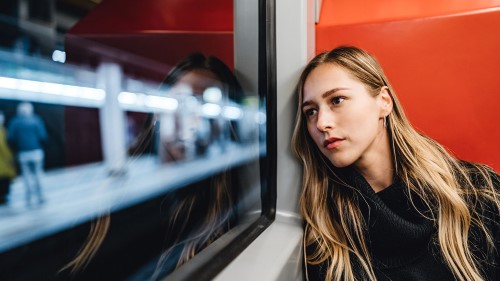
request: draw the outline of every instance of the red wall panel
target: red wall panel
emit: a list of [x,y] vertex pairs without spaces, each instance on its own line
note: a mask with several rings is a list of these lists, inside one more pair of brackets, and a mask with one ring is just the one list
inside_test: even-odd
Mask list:
[[71,33],[76,34],[96,33],[105,34],[148,32],[162,32],[166,31],[187,32],[196,32],[233,31],[233,1],[231,0],[154,0],[105,0],[94,9],[73,28]]
[[228,66],[232,67],[234,62],[233,55],[233,0],[223,0],[202,1],[194,0],[144,0],[140,1],[132,0],[106,0],[100,4],[70,30],[66,36],[65,46],[67,54],[67,59],[70,63],[96,65],[101,61],[112,61],[120,63],[128,74],[155,81],[161,81],[170,68],[183,58],[193,52],[200,51],[208,55],[214,55],[223,60]]
[[413,18],[405,20],[339,25],[318,24],[316,32],[317,40],[316,44],[317,52],[331,49],[339,45],[354,45],[367,50],[378,58],[403,105],[410,120],[415,127],[444,145],[459,158],[487,164],[500,172],[500,150],[499,146],[500,134],[499,126],[500,114],[500,9],[493,8],[485,10],[474,11],[446,16]]
[[439,16],[463,13],[484,9],[493,8],[500,6],[500,0],[403,0],[358,0],[354,1],[344,0],[323,0],[319,27],[324,26],[354,24],[407,19]]

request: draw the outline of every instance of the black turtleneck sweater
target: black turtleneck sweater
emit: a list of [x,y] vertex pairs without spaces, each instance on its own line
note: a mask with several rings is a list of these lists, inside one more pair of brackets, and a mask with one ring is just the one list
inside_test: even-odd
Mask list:
[[[432,221],[422,216],[410,202],[406,186],[400,181],[396,179],[392,185],[377,193],[371,187],[363,177],[352,168],[344,168],[337,173],[345,182],[356,188],[359,192],[351,193],[353,200],[357,200],[366,224],[366,232],[365,236],[371,256],[371,261],[378,281],[446,281],[455,279],[449,268],[444,262],[437,243],[437,230]],[[500,233],[498,223],[500,223],[498,213],[485,211],[483,214],[488,227],[493,236],[498,252],[488,253],[483,234],[479,230],[472,227],[470,233],[470,242],[473,253],[483,259],[480,268],[487,281],[495,281],[500,280],[499,258],[500,246]],[[309,280],[325,280],[327,264],[317,265],[308,265],[307,271],[309,276]],[[413,201],[418,209],[422,212],[431,215],[417,196],[412,196]],[[355,275],[357,280],[367,280],[363,276],[363,271],[354,263]],[[308,253],[313,250],[314,245],[307,248]],[[336,185],[336,188],[348,188]],[[350,260],[356,260],[352,255]]]

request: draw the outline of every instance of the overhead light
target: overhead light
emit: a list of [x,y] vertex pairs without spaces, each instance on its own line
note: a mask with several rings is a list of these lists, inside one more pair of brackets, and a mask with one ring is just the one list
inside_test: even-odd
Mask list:
[[226,118],[231,120],[235,120],[240,119],[243,114],[241,109],[237,107],[233,106],[225,106],[223,110],[223,111],[222,115]]
[[222,97],[222,90],[216,87],[209,87],[203,91],[203,100],[210,103],[217,103],[221,101]]
[[207,103],[202,106],[202,112],[204,116],[209,117],[217,117],[221,112],[221,108],[219,105],[211,103]]
[[148,95],[145,98],[144,104],[149,107],[152,108],[160,109],[165,110],[174,111],[176,110],[178,106],[178,102],[176,99],[172,98],[157,96]]
[[125,104],[132,105],[136,105],[139,101],[139,95],[135,93],[129,92],[122,92],[118,95],[118,99],[120,103]]
[[13,78],[4,77],[0,77],[0,88],[29,92],[39,93],[43,93],[53,95],[72,97],[82,99],[100,100],[104,100],[105,94],[104,90],[100,89],[85,87],[69,85],[47,82],[29,80]]
[[66,53],[63,51],[58,50],[54,50],[52,56],[52,60],[56,62],[65,63],[66,59]]
[[266,115],[264,112],[260,112],[256,113],[255,117],[255,121],[257,124],[262,125],[266,123],[267,116]]

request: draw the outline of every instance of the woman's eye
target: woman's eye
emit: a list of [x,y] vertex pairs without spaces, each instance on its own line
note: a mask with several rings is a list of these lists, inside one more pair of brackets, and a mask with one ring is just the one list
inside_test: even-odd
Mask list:
[[305,115],[308,117],[312,116],[317,112],[316,109],[308,109],[304,111]]
[[332,98],[332,103],[335,105],[337,105],[344,101],[346,99],[343,97],[339,97],[341,96]]

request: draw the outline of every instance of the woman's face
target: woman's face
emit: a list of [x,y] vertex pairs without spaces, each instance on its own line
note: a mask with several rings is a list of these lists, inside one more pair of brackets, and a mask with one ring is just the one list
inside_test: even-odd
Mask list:
[[335,167],[343,167],[353,164],[361,166],[372,164],[377,161],[378,157],[387,157],[391,155],[380,155],[387,153],[387,139],[383,124],[383,118],[391,111],[387,111],[390,97],[386,88],[382,88],[380,94],[373,96],[361,82],[341,67],[326,63],[315,68],[306,79],[303,90],[303,98],[302,111],[306,119],[308,132],[320,150],[331,162]]
[[204,92],[207,88],[214,87],[219,88],[221,91],[223,88],[222,84],[217,76],[211,71],[204,69],[194,69],[183,74],[178,81],[174,85],[172,89],[175,93],[178,90],[182,92],[183,90],[187,89],[195,96],[202,96]]

